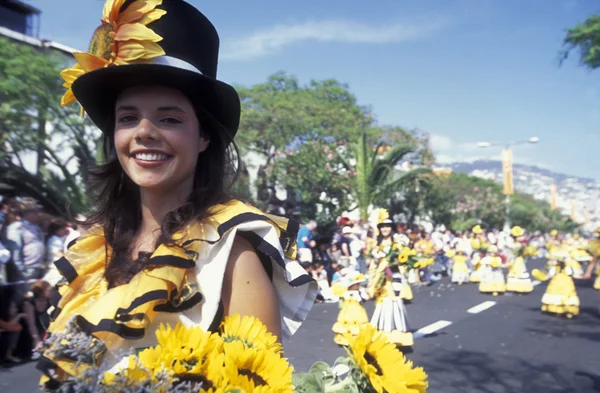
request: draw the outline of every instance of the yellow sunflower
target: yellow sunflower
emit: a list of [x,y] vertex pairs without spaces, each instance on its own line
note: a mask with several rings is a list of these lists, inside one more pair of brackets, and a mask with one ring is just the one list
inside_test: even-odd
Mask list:
[[63,86],[68,89],[61,100],[61,105],[65,106],[77,102],[71,89],[73,82],[83,74],[112,65],[122,65],[137,61],[148,60],[165,54],[164,50],[157,44],[163,38],[146,26],[161,18],[167,11],[155,8],[162,4],[162,0],[134,0],[126,9],[121,10],[126,0],[106,0],[103,11],[102,24],[95,30],[90,45],[88,53],[77,52],[73,54],[78,63],[73,67],[62,71],[61,76],[65,82]]
[[277,337],[267,331],[266,327],[258,318],[251,316],[246,316],[242,317],[238,314],[225,318],[221,326],[221,336],[224,342],[241,341],[245,347],[257,349],[266,349],[279,354],[282,350],[281,344],[277,342]]
[[277,353],[264,349],[257,349],[245,347],[241,341],[232,341],[224,344],[225,362],[225,369],[224,374],[225,382],[233,386],[248,386],[252,388],[246,390],[254,392],[293,393],[292,376],[293,369],[286,360]]
[[472,232],[475,234],[481,234],[483,231],[480,225],[477,225],[472,228]]
[[380,208],[378,214],[378,223],[381,223],[386,220],[390,217],[389,213],[386,209]]
[[402,252],[398,257],[398,262],[401,263],[406,263],[408,261],[409,255],[408,253]]
[[377,331],[375,327],[369,324],[364,326],[357,336],[345,335],[349,343],[349,350],[352,359],[362,373],[369,381],[374,390],[379,393],[405,392],[416,393],[425,393],[428,385],[426,372],[421,368],[414,368],[411,361],[407,361],[404,356],[387,338],[383,332]]
[[169,326],[161,325],[157,331],[156,335],[159,345],[153,349],[142,351],[139,356],[141,364],[147,368],[146,351],[153,350],[161,353],[156,356],[149,352],[148,359],[160,364],[160,368],[167,371],[180,381],[204,382],[204,386],[217,386],[221,383],[224,361],[222,351],[223,342],[219,334],[206,332],[199,327],[186,327],[178,323],[174,329]]

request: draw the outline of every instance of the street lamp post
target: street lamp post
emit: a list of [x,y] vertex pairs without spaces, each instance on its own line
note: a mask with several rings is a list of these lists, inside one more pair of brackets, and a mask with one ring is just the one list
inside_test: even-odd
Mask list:
[[500,147],[504,147],[502,156],[504,189],[505,199],[505,231],[510,231],[510,208],[511,196],[513,192],[512,177],[512,147],[525,144],[534,144],[540,141],[538,137],[532,137],[526,140],[512,142],[503,144],[486,142],[479,142],[477,146],[481,148]]

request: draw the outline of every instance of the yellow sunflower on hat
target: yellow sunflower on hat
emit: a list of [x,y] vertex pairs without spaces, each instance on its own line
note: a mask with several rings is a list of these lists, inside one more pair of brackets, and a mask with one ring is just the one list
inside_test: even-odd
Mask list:
[[518,237],[523,236],[525,232],[524,229],[519,226],[514,226],[511,230],[511,235],[514,237]]
[[101,24],[94,33],[87,53],[79,52],[73,53],[77,63],[74,67],[61,71],[61,76],[65,82],[63,86],[68,89],[61,99],[61,105],[65,106],[77,102],[71,88],[76,79],[85,73],[113,65],[123,65],[131,62],[148,60],[166,54],[158,44],[163,38],[147,26],[165,15],[166,11],[155,8],[162,4],[163,0],[132,0],[126,8],[122,9],[127,0],[107,0],[104,6]]
[[550,231],[550,236],[555,237],[558,235],[558,230],[554,229]]
[[477,225],[472,228],[472,232],[477,235],[481,234],[483,231],[481,226],[479,225]]

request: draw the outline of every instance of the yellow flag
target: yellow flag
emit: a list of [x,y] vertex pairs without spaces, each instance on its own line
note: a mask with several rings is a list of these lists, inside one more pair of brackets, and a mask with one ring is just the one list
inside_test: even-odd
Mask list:
[[556,210],[557,206],[557,188],[556,184],[552,184],[550,189],[551,193],[550,197],[551,201],[551,206],[552,210]]
[[512,152],[510,149],[504,149],[502,154],[503,176],[504,179],[503,190],[504,195],[514,195],[513,179],[513,175]]

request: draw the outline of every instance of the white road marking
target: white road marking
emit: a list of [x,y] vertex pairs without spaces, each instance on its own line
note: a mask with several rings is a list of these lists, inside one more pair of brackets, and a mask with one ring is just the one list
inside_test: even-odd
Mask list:
[[535,281],[532,281],[533,286],[535,287],[540,284],[541,284],[541,281],[537,280],[533,280]]
[[440,320],[417,330],[413,335],[413,338],[417,339],[433,333],[449,326],[453,323],[452,322],[444,320]]
[[496,303],[495,301],[485,301],[467,310],[468,313],[475,314],[479,313],[492,307],[497,304]]

